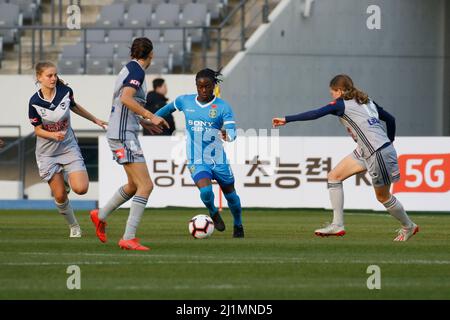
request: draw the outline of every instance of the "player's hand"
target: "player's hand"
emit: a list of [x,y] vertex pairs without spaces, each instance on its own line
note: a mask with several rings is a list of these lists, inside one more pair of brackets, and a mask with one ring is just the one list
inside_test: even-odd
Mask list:
[[108,122],[101,120],[97,118],[95,118],[95,120],[93,122],[104,129],[105,131],[107,128]]
[[160,126],[155,125],[149,121],[141,121],[141,125],[151,134],[154,135],[162,133],[163,131]]
[[284,118],[273,118],[272,121],[272,126],[275,128],[280,126],[284,126],[286,123],[286,119]]
[[228,141],[227,138],[228,140],[228,137],[225,129],[221,129],[220,134],[221,139],[225,141]]
[[53,139],[57,141],[63,141],[65,137],[65,134],[67,133],[60,131],[56,132],[53,132]]
[[165,127],[169,129],[170,127],[166,120],[161,117],[157,116],[153,114],[150,115],[152,116],[146,118],[150,120],[152,124],[157,125],[155,126]]

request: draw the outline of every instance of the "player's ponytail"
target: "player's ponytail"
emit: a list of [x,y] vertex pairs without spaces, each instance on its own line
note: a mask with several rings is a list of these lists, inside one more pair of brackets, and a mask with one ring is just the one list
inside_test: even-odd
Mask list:
[[358,104],[364,104],[368,103],[369,99],[367,94],[354,86],[353,81],[349,76],[344,74],[341,74],[334,77],[330,82],[330,88],[335,89],[341,89],[343,93],[341,97],[345,100],[355,99]]

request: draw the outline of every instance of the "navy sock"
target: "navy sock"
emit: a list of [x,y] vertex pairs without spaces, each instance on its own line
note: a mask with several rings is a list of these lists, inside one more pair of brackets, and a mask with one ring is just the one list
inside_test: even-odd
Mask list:
[[241,206],[240,199],[235,190],[232,192],[224,195],[227,200],[229,208],[233,216],[234,220],[234,225],[237,226],[241,226],[242,224],[242,211]]

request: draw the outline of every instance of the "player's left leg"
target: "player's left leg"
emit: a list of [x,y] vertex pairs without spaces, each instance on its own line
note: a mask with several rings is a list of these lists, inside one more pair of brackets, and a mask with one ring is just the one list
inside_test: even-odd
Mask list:
[[238,238],[244,238],[244,230],[242,222],[242,211],[240,198],[237,194],[234,185],[235,182],[233,173],[229,164],[216,164],[213,169],[213,175],[214,179],[218,182],[223,192],[228,204],[228,206],[233,216],[234,224],[233,237]]
[[368,166],[369,172],[372,178],[372,182],[377,200],[384,205],[388,212],[401,223],[402,227],[398,232],[398,236],[393,241],[407,241],[412,236],[419,231],[418,227],[409,217],[400,201],[394,196],[390,192],[391,183],[394,183],[400,180],[400,176],[396,152],[392,144],[376,151],[368,160]]

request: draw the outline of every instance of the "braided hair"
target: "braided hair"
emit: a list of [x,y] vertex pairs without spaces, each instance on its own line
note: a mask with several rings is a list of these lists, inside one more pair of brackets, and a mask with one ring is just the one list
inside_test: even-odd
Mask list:
[[219,77],[223,76],[222,75],[220,71],[222,70],[220,69],[217,71],[211,70],[213,69],[205,68],[207,69],[200,70],[196,75],[196,81],[201,78],[207,78],[209,79],[216,85],[223,81]]

